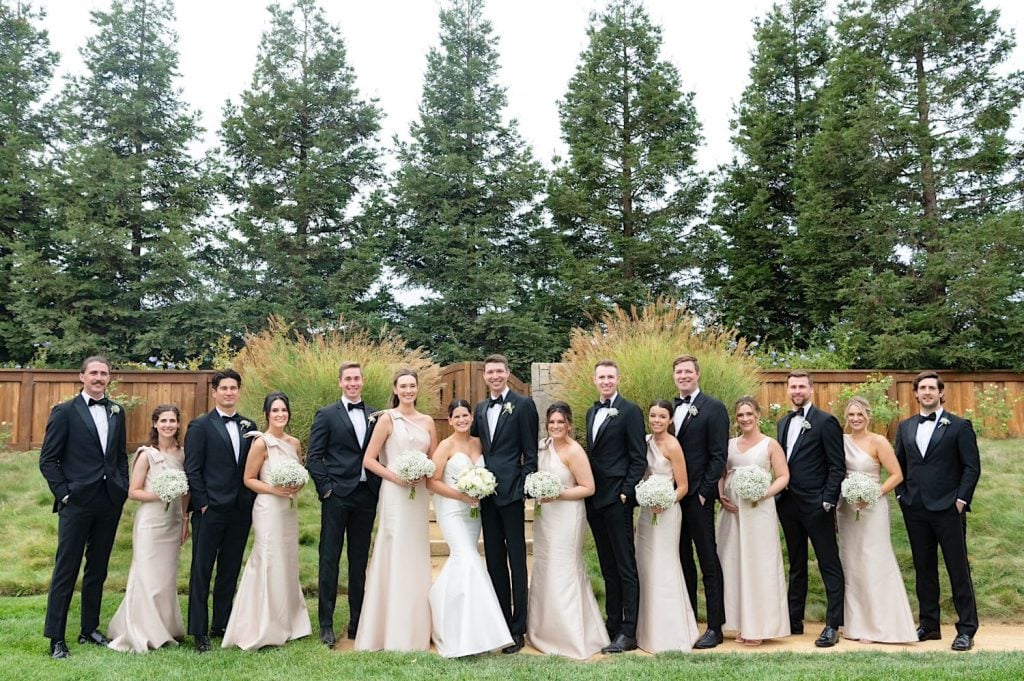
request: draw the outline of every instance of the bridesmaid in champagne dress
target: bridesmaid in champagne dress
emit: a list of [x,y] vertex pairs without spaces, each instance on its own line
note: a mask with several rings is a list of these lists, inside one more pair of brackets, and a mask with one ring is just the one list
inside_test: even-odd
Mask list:
[[433,626],[432,639],[437,650],[443,657],[459,657],[477,654],[512,645],[513,640],[478,548],[481,531],[480,517],[471,517],[471,508],[478,507],[478,501],[458,491],[456,485],[460,474],[473,467],[485,467],[480,439],[469,435],[473,417],[470,405],[466,400],[452,400],[448,408],[448,420],[454,433],[439,444],[432,457],[436,467],[435,476],[427,482],[428,488],[435,493],[433,500],[438,524],[451,551],[430,592],[429,599]]
[[[387,650],[400,651],[429,650],[432,624],[429,600],[431,573],[428,527],[430,495],[421,480],[411,484],[399,479],[394,470],[397,459],[407,452],[418,451],[429,455],[437,445],[436,432],[432,418],[416,410],[415,404],[418,393],[418,375],[410,369],[400,369],[393,380],[392,410],[380,413],[363,460],[363,467],[382,478],[377,515],[378,528],[367,572],[365,597],[354,648],[361,651]],[[414,499],[410,499],[410,486],[417,490]]]
[[[761,433],[759,426],[761,410],[754,397],[745,396],[736,402],[736,420],[742,435],[729,441],[725,474],[719,484],[720,497],[725,513],[720,514],[717,529],[719,557],[723,568],[726,621],[724,628],[737,631],[736,641],[751,646],[762,644],[763,639],[778,638],[790,635],[786,580],[783,569],[782,554],[774,497],[789,483],[789,471],[784,452],[777,441]],[[734,473],[737,468],[754,465],[772,473],[774,478],[766,493],[756,504],[738,498],[733,489]]]
[[847,473],[861,472],[879,482],[883,465],[888,475],[877,502],[868,508],[864,504],[852,505],[841,498],[838,509],[840,553],[845,575],[844,634],[846,638],[866,642],[899,643],[916,642],[918,638],[901,572],[894,555],[890,535],[890,520],[887,496],[902,480],[903,476],[892,447],[886,438],[868,430],[871,414],[870,404],[862,397],[853,397],[846,406],[846,422],[852,433],[844,436],[844,444]]
[[533,567],[529,592],[527,635],[532,646],[543,653],[561,655],[577,659],[588,659],[609,644],[610,640],[583,561],[583,544],[586,513],[583,500],[594,493],[595,485],[588,459],[582,447],[570,437],[572,418],[570,406],[563,402],[555,402],[547,409],[546,422],[549,438],[540,442],[538,454],[538,470],[554,473],[562,480],[564,489],[556,499],[544,502],[539,514],[535,510],[534,519]]
[[278,486],[269,482],[273,467],[289,460],[301,465],[300,442],[283,431],[290,420],[290,405],[287,395],[274,391],[265,398],[263,409],[268,425],[266,433],[250,432],[245,436],[255,438],[250,448],[243,477],[243,483],[257,494],[252,513],[253,545],[244,570],[222,642],[224,648],[236,646],[244,650],[253,650],[268,646],[280,646],[291,640],[311,635],[311,624],[299,578],[297,505],[295,499],[302,486],[288,487]]
[[188,536],[188,524],[185,512],[188,507],[189,494],[167,505],[152,490],[151,481],[165,471],[183,471],[184,454],[179,442],[180,412],[175,405],[159,405],[152,414],[152,425],[148,443],[136,452],[128,497],[141,502],[135,514],[132,536],[133,554],[124,598],[109,625],[110,648],[121,651],[144,653],[169,643],[175,645],[184,635],[183,620],[177,590],[178,564],[180,548]]
[[[639,648],[651,653],[667,651],[689,651],[700,636],[687,592],[678,551],[682,517],[680,502],[688,490],[686,463],[678,441],[668,430],[672,423],[673,404],[661,399],[649,407],[649,421],[652,434],[647,437],[647,467],[644,478],[661,474],[672,479],[676,488],[675,503],[664,509],[641,508],[636,531],[636,557],[640,587],[639,613],[637,623],[637,640]],[[656,513],[658,524],[652,524]]]

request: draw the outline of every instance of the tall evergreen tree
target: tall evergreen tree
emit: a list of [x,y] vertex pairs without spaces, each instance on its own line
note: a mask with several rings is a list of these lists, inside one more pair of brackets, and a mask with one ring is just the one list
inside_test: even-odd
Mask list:
[[52,197],[56,222],[51,249],[27,256],[20,273],[19,321],[31,329],[36,342],[53,343],[48,356],[56,362],[73,362],[88,353],[103,349],[117,359],[156,356],[180,359],[207,345],[222,329],[212,325],[189,259],[198,219],[206,212],[210,191],[201,165],[190,156],[188,147],[199,139],[198,115],[188,110],[175,86],[178,61],[171,3],[165,0],[114,0],[108,11],[91,12],[96,32],[81,50],[87,73],[71,78],[60,100],[67,138],[59,160],[60,182]]
[[361,194],[381,178],[377,144],[381,113],[373,101],[361,99],[338,26],[330,26],[316,0],[298,0],[291,6],[269,5],[270,27],[262,36],[252,82],[238,103],[225,106],[221,137],[227,166],[225,191],[233,207],[229,223],[245,240],[233,246],[224,266],[230,271],[227,283],[241,309],[241,320],[251,329],[262,328],[271,313],[291,323],[336,323],[339,317],[362,318],[379,310],[388,293],[373,295],[380,268],[381,244],[375,229],[358,213]]
[[688,270],[696,265],[695,246],[686,236],[706,194],[706,180],[695,170],[695,152],[701,140],[699,120],[692,102],[694,93],[683,92],[677,68],[661,57],[661,29],[653,24],[639,0],[613,0],[603,12],[593,15],[587,32],[589,41],[560,108],[561,134],[569,149],[567,160],[556,159],[557,169],[550,183],[548,204],[569,256],[562,266],[563,302],[576,324],[614,304],[627,307],[663,293],[690,300],[692,289],[685,286]]
[[49,86],[58,57],[50,48],[47,33],[36,26],[44,17],[43,12],[34,10],[28,3],[0,0],[0,140],[0,361],[25,361],[32,356],[32,342],[23,325],[16,319],[12,308],[18,297],[14,290],[13,270],[17,257],[16,252],[32,253],[45,244],[48,222],[42,198],[48,176],[43,154],[53,135],[52,112],[41,105],[42,98]]
[[537,262],[542,260],[539,193],[543,190],[543,172],[518,133],[516,122],[502,119],[507,104],[506,89],[497,83],[498,65],[497,40],[483,14],[483,0],[452,0],[440,11],[440,48],[430,49],[418,120],[410,126],[411,141],[398,144],[399,168],[395,176],[392,200],[395,218],[392,263],[409,284],[428,291],[423,301],[408,308],[405,335],[413,342],[426,346],[440,363],[481,358],[493,351],[506,351],[516,371],[523,372],[531,361],[555,357],[566,341],[554,336],[537,301]]
[[799,285],[799,277],[787,256],[790,242],[797,233],[796,170],[818,128],[820,117],[818,99],[830,50],[823,0],[788,0],[775,5],[764,19],[756,19],[750,80],[734,113],[732,140],[738,156],[722,170],[706,240],[707,255],[702,268],[705,284],[714,295],[713,315],[724,324],[736,326],[749,340],[804,347],[820,328],[810,316],[806,298],[815,294]]

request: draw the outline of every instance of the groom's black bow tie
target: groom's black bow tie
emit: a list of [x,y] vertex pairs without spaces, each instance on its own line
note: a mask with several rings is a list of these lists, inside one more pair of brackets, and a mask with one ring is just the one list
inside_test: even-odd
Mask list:
[[104,397],[99,399],[89,398],[88,403],[89,407],[96,405],[100,405],[105,407],[109,405],[109,399],[106,397]]
[[928,421],[936,421],[937,415],[934,411],[930,414],[926,415],[918,415],[918,423],[924,423]]
[[222,420],[226,423],[232,421],[239,424],[241,417],[238,413],[231,415],[227,415],[221,414]]
[[497,397],[489,398],[488,403],[488,408],[497,405],[502,405],[504,401],[504,396],[500,395]]
[[598,400],[599,401],[595,401],[594,406],[599,409],[602,408],[611,408],[611,400],[606,400],[602,401]]
[[365,403],[362,401],[358,402],[351,402],[347,404],[347,411],[358,410],[365,410]]
[[688,395],[682,398],[678,397],[674,398],[674,407],[677,408],[682,405],[691,403],[691,395]]
[[805,416],[805,407],[801,407],[793,411],[793,416],[798,416],[802,418],[806,417]]

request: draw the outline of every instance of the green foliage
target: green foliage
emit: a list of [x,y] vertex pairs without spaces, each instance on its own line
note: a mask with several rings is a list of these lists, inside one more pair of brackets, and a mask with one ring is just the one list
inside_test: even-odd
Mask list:
[[0,453],[5,452],[10,441],[13,435],[13,429],[12,425],[6,421],[0,421]]
[[893,377],[880,374],[869,374],[866,380],[861,384],[844,388],[838,395],[836,400],[830,404],[830,410],[843,424],[846,405],[852,397],[858,396],[867,400],[871,406],[872,412],[870,426],[873,431],[881,434],[885,434],[889,425],[897,421],[901,414],[899,402],[889,397],[889,391],[893,383]]
[[807,347],[799,348],[786,345],[779,349],[772,347],[758,348],[754,355],[758,367],[762,369],[791,369],[820,370],[839,370],[851,368],[852,358],[846,355],[842,348],[838,348],[833,345],[823,345],[813,344]]
[[747,351],[746,343],[732,331],[701,326],[683,307],[668,299],[659,299],[638,311],[635,307],[629,313],[616,307],[589,330],[576,329],[557,372],[560,387],[557,397],[569,403],[573,410],[577,433],[584,439],[583,419],[597,392],[593,382],[595,364],[601,359],[613,359],[618,365],[621,378],[619,388],[622,395],[638,404],[646,414],[647,406],[656,399],[671,398],[679,392],[674,384],[672,362],[678,355],[691,354],[698,358],[700,365],[700,389],[724,402],[729,410],[740,396],[756,394],[758,381],[755,363]]
[[762,433],[773,438],[777,437],[778,433],[778,424],[786,410],[781,403],[772,403],[767,405],[761,405],[762,409],[762,414],[759,420],[759,428]]
[[305,445],[308,441],[312,421],[317,409],[340,399],[338,370],[341,362],[354,361],[362,364],[364,380],[363,395],[367,403],[378,409],[390,408],[393,373],[400,368],[407,367],[418,371],[420,388],[418,408],[425,413],[434,413],[439,393],[439,367],[430,360],[422,350],[408,350],[400,337],[392,331],[384,330],[376,334],[340,319],[336,329],[314,334],[309,338],[295,331],[281,319],[271,317],[265,330],[248,338],[245,346],[234,358],[232,364],[244,380],[239,412],[257,420],[261,429],[266,426],[262,411],[264,397],[272,391],[282,391],[289,396],[292,412],[289,431]]
[[975,430],[979,437],[986,437],[996,439],[1005,439],[1009,437],[1009,423],[1012,419],[1017,404],[1024,400],[1024,396],[1010,397],[1005,387],[990,385],[975,395],[975,408],[965,410],[964,418],[971,419]]

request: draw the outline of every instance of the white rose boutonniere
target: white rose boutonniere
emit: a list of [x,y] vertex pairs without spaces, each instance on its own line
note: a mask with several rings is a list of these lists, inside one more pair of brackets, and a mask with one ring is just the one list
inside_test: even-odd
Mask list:
[[696,407],[691,405],[688,410],[688,413],[691,418],[694,417],[698,415],[699,411]]
[[239,425],[243,430],[247,430],[253,427],[253,423],[250,421],[245,419],[239,420]]
[[945,426],[949,426],[951,422],[948,418],[944,417],[942,417],[939,421],[939,425],[940,427]]
[[511,415],[514,410],[514,405],[510,402],[504,402],[502,410],[505,414]]
[[370,424],[374,424],[377,419],[380,412],[374,412],[367,417],[367,423]]
[[805,419],[802,424],[801,426],[801,430],[805,432],[810,430],[812,428],[811,423],[807,420]]
[[116,404],[112,404],[110,408],[110,412],[111,416],[113,416],[119,414],[121,410],[120,406]]
[[607,418],[613,418],[617,416],[619,412],[617,408],[609,408],[607,412]]

